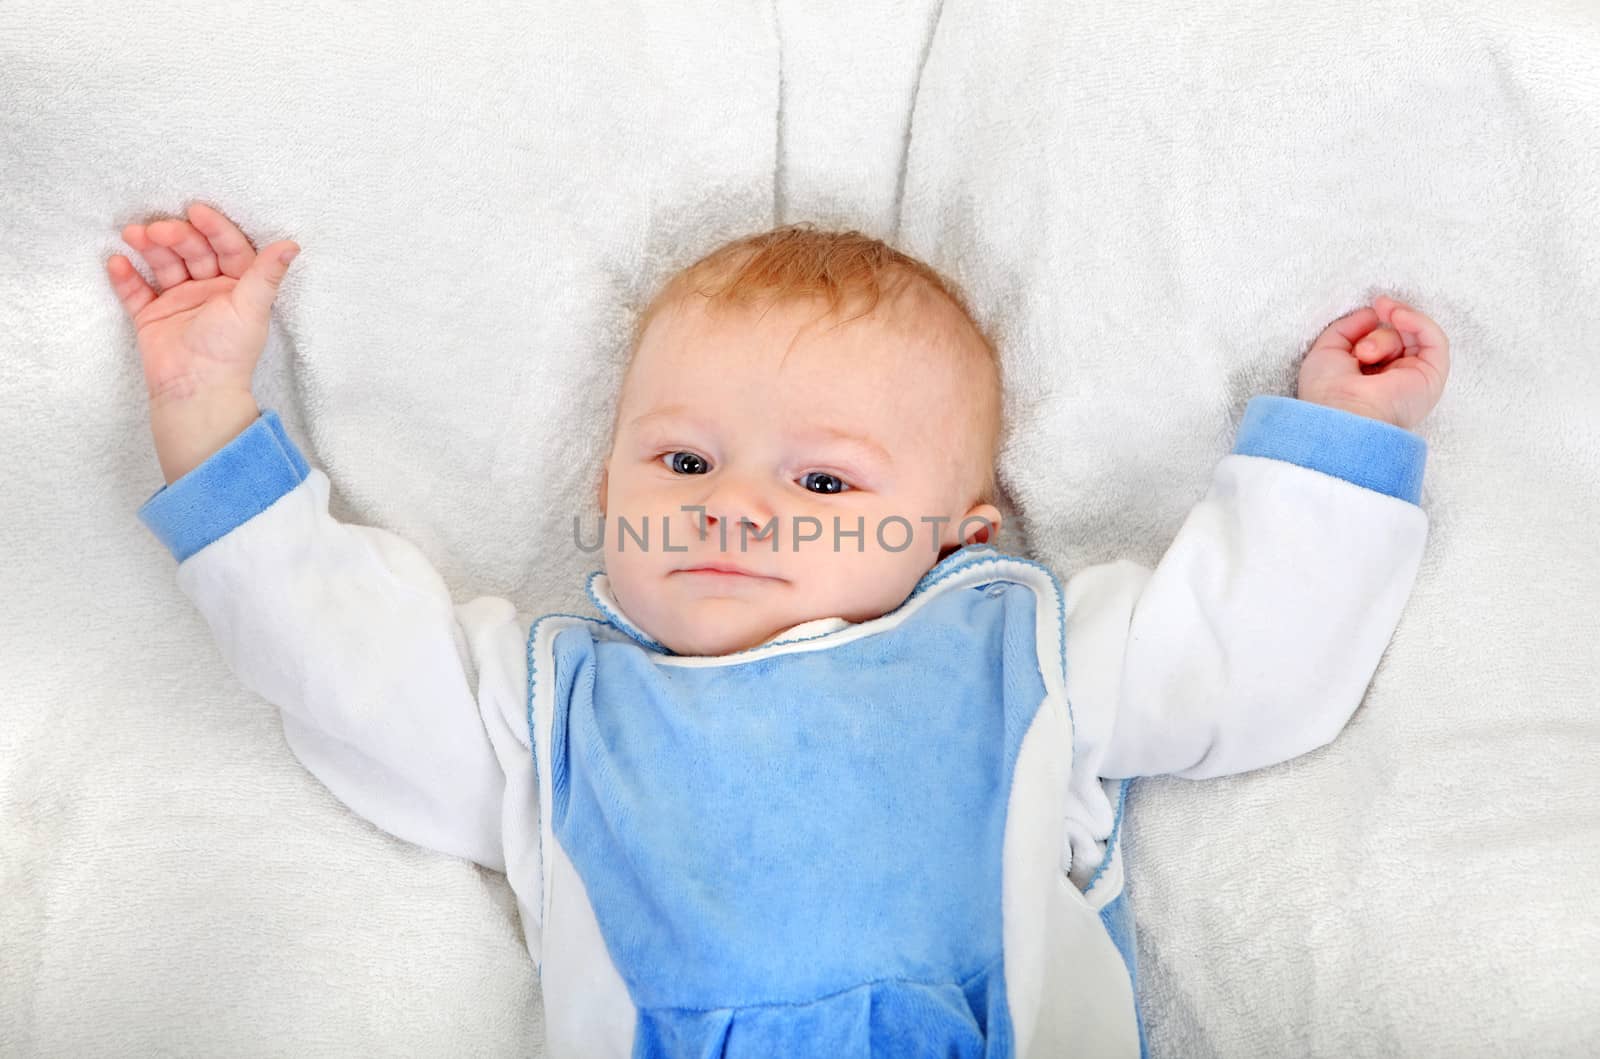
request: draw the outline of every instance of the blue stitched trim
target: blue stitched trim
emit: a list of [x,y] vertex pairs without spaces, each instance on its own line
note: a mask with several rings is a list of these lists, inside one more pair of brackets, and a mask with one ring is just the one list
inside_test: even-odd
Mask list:
[[651,650],[671,655],[677,655],[674,651],[654,639],[622,615],[620,611],[610,607],[601,600],[593,587],[596,580],[603,575],[604,571],[593,571],[586,581],[586,592],[598,611],[605,616],[609,624]]
[[160,488],[138,509],[138,517],[180,563],[272,505],[307,477],[310,465],[284,431],[277,413],[267,410],[227,444],[177,480]]
[[[987,544],[970,544],[953,553],[929,571],[913,590],[906,602],[948,578],[971,567],[984,563],[1012,562],[1031,567],[1046,574],[1055,590],[1058,625],[1058,639],[1063,690],[1067,683],[1066,641],[1064,627],[1065,603],[1064,590],[1055,572],[1048,567],[1031,559],[1002,552]],[[1075,748],[1075,717],[1069,696],[1066,701],[1069,716],[1069,731]],[[959,563],[951,563],[959,556],[963,557]]]
[[[536,836],[540,851],[540,869],[538,905],[541,911],[541,932],[548,927],[543,921],[544,874],[548,869],[543,841],[543,815],[551,810],[544,803],[541,793],[537,751],[538,741],[534,713],[534,702],[536,683],[536,662],[535,647],[539,625],[551,618],[570,618],[600,626],[607,624],[589,617],[558,612],[551,612],[540,617],[531,625],[525,646],[525,656],[527,664],[527,676],[526,713],[530,752],[533,764],[535,794],[539,801],[541,819],[535,820]],[[543,947],[541,943],[540,950],[540,959],[536,961],[536,971],[542,974],[542,957]]]
[[1395,425],[1336,408],[1278,395],[1257,395],[1248,403],[1236,436],[1233,453],[1281,460],[1340,478],[1372,490],[1417,504],[1420,498],[1427,451],[1426,442],[1416,434]]
[[1083,891],[1086,894],[1092,890],[1111,861],[1119,834],[1127,791],[1132,779],[1124,779],[1120,785],[1117,805],[1115,812],[1113,829],[1107,841],[1106,850],[1100,865],[1091,877]]

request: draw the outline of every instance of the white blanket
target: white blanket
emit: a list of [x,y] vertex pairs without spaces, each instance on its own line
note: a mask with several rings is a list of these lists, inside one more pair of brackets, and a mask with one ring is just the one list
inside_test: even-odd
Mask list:
[[291,237],[304,248],[287,278],[255,390],[334,483],[334,515],[402,533],[429,556],[459,596],[504,595],[525,612],[588,611],[571,520],[589,513],[626,330],[656,282],[727,237],[811,218],[892,238],[958,279],[1005,351],[1010,425],[1001,471],[1025,531],[1000,541],[1068,573],[1115,556],[1156,564],[1255,393],[1293,394],[1298,357],[1327,322],[1385,292],[1432,314],[1451,336],[1455,366],[1443,402],[1420,430],[1432,450],[1422,500],[1433,530],[1415,594],[1363,707],[1334,745],[1294,763],[1225,781],[1139,780],[1129,798],[1128,862],[1151,1052],[1171,1056],[1583,1055],[1600,1036],[1600,921],[1588,882],[1600,874],[1600,566],[1593,527],[1600,512],[1600,268],[1600,15],[1589,2],[1382,10],[1348,2],[1208,5],[736,4],[271,5],[236,17],[192,0],[160,7],[11,1],[0,10],[0,439],[11,472],[0,535],[0,1055],[540,1055],[537,986],[502,877],[391,840],[335,802],[287,753],[274,709],[234,682],[134,511],[159,486],[134,338],[103,270],[123,227],[205,202],[232,216],[258,245]]

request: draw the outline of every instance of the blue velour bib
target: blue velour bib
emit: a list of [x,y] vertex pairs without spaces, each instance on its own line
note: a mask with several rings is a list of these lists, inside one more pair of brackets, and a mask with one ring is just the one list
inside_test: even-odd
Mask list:
[[945,562],[928,573],[907,602],[887,616],[775,650],[763,647],[713,659],[684,660],[639,642],[599,638],[577,625],[553,637],[555,704],[550,733],[551,827],[586,887],[605,945],[638,1011],[634,1056],[1008,1056],[1013,1052],[1002,962],[1001,867],[1007,805],[1018,747],[1045,695],[1035,644],[1035,597],[1027,587],[1003,580],[940,586],[956,564]]

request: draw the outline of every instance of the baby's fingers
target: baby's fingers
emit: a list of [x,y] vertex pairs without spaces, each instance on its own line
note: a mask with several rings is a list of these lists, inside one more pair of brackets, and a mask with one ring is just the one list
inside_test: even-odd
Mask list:
[[202,203],[195,203],[189,207],[188,215],[191,224],[207,238],[216,255],[222,273],[234,278],[241,278],[254,260],[256,252],[249,240],[231,220],[216,210]]
[[122,238],[142,256],[153,270],[157,285],[163,290],[187,281],[190,277],[182,258],[173,251],[149,238],[146,225],[129,224],[122,231]]
[[138,313],[157,296],[128,259],[120,254],[114,254],[106,264],[114,292],[131,319],[136,319]]
[[1358,360],[1364,365],[1371,365],[1382,361],[1401,353],[1403,348],[1402,339],[1396,331],[1387,327],[1381,327],[1359,340],[1355,345],[1353,351]]
[[149,239],[170,249],[183,259],[190,277],[197,280],[213,278],[219,274],[218,262],[208,239],[189,222],[181,220],[161,220],[146,226],[146,234]]
[[1312,350],[1330,349],[1343,353],[1351,353],[1353,344],[1365,336],[1381,323],[1377,313],[1371,307],[1363,307],[1340,318],[1325,328],[1313,343]]
[[[1438,372],[1441,384],[1449,372],[1449,342],[1441,327],[1426,315],[1404,304],[1380,297],[1378,307],[1380,313],[1386,309],[1391,325],[1403,340],[1405,355],[1417,357]],[[1388,305],[1380,304],[1387,301]]]

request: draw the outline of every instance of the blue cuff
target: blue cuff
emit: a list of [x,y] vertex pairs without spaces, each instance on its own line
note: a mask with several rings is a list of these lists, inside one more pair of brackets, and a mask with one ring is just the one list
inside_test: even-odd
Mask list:
[[138,517],[180,562],[263,511],[309,476],[309,465],[283,429],[277,413],[269,410],[222,448],[180,478],[156,491],[138,510]]
[[1277,395],[1257,395],[1249,401],[1240,424],[1232,453],[1278,459],[1335,476],[1372,490],[1418,504],[1428,447],[1420,436],[1397,426],[1340,409]]

